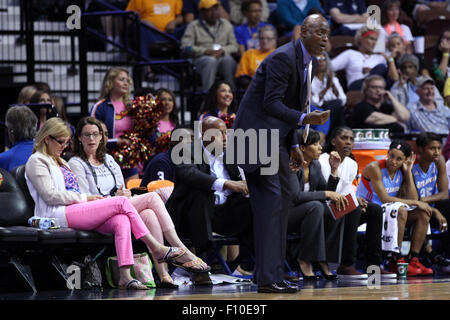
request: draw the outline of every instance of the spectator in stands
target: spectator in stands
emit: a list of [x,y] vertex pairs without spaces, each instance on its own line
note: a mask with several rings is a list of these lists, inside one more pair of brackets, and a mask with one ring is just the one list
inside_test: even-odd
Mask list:
[[[238,26],[249,21],[242,9],[242,4],[243,6],[244,1],[240,0],[229,0],[230,12],[230,17],[231,21],[234,25]],[[268,5],[267,0],[260,0],[261,6],[262,4],[261,13],[261,21],[266,22],[268,19],[270,14],[270,10]]]
[[385,53],[381,53],[385,58],[388,64],[388,77],[390,83],[392,83],[399,80],[400,77],[398,69],[399,69],[399,61],[400,57],[406,53],[406,49],[405,44],[403,40],[399,34],[394,32],[387,37],[387,44]]
[[[127,11],[135,11],[139,15],[142,22],[160,32],[171,34],[173,36],[180,38],[183,32],[177,28],[183,24],[182,8],[183,4],[183,0],[148,0],[144,1],[140,0],[130,0],[126,8]],[[144,27],[140,29],[141,39],[141,45],[140,45],[142,57],[149,59],[150,57],[150,45],[156,43],[160,43],[164,46],[168,42],[167,38],[152,30]],[[144,80],[151,82],[155,82],[157,78],[153,72],[151,67],[147,65],[144,68]]]
[[316,76],[313,78],[311,86],[312,95],[311,100],[313,105],[326,110],[330,110],[329,127],[328,132],[332,132],[335,128],[344,124],[344,108],[346,101],[346,95],[338,79],[334,74],[331,68],[331,63],[328,55],[326,52],[322,55],[317,57],[318,63]]
[[407,108],[411,115],[408,124],[410,131],[431,132],[444,135],[448,135],[449,131],[450,117],[450,109],[440,102],[435,99],[435,81],[430,77],[425,77],[421,76],[417,81],[416,91],[419,97],[419,101],[412,102],[408,103]]
[[333,0],[328,0],[324,2],[325,4],[325,12],[331,16],[331,36],[338,35],[345,35],[354,36],[357,30],[352,26],[355,25],[366,24],[368,17],[366,3],[364,0],[345,0],[341,1]]
[[246,22],[241,25],[235,27],[234,29],[236,40],[239,46],[239,55],[242,57],[245,51],[252,49],[260,49],[259,38],[259,30],[268,23],[262,22],[262,4],[260,0],[243,0],[241,7],[243,13],[246,18]]
[[[152,181],[159,180],[167,180],[175,182],[175,165],[172,160],[171,154],[174,147],[180,143],[185,143],[189,144],[192,143],[193,137],[193,129],[179,127],[174,129],[172,133],[171,142],[169,149],[154,156],[147,165],[144,172],[140,185],[141,187],[146,186]],[[179,134],[179,139],[174,139],[174,133],[178,136]]]
[[237,108],[237,103],[232,90],[231,84],[224,80],[220,80],[215,82],[208,92],[208,93],[200,110],[200,116],[199,121],[202,122],[206,118],[210,116],[218,117],[225,121],[227,128],[231,128],[235,117],[235,113]]
[[364,26],[357,31],[354,40],[355,44],[358,48],[358,50],[349,49],[342,52],[337,57],[333,58],[331,62],[332,68],[335,72],[344,69],[346,72],[347,88],[349,91],[354,90],[360,90],[364,79],[370,75],[376,74],[386,78],[387,73],[386,60],[382,55],[373,53],[374,48],[378,38],[379,33],[378,29],[372,30],[366,26]]
[[[200,17],[200,11],[199,4],[200,0],[183,0],[183,8],[182,10],[184,22],[185,24],[189,24]],[[220,18],[226,19],[226,20],[230,21],[230,7],[229,0],[220,0],[218,9]],[[239,9],[240,11],[240,6]]]
[[[419,101],[419,97],[416,91],[417,86],[417,82],[419,78],[419,59],[415,55],[411,54],[404,54],[398,61],[400,69],[400,79],[394,83],[390,90],[393,95],[402,105],[407,106],[411,104],[415,103]],[[444,101],[438,89],[434,86],[435,95],[436,101],[443,105]]]
[[228,21],[219,17],[219,2],[216,0],[200,0],[199,6],[201,17],[195,20],[188,25],[181,41],[182,48],[187,55],[193,58],[193,62],[196,67],[201,77],[203,91],[208,91],[215,80],[217,74],[221,75],[227,82],[228,80],[234,91],[234,76],[237,64],[232,55],[238,52],[238,46],[236,41],[232,24]]
[[385,79],[377,75],[372,75],[364,80],[362,91],[363,100],[354,106],[347,120],[347,122],[351,128],[387,128],[391,132],[405,132],[405,128],[410,116],[408,109],[399,102],[389,91],[385,90]]
[[[310,129],[307,139],[303,141],[303,129],[297,132],[305,163],[296,174],[292,173],[289,177],[289,182],[292,194],[288,220],[288,232],[300,232],[302,239],[289,249],[298,261],[304,279],[315,280],[312,268],[312,262],[318,262],[318,266],[324,278],[328,280],[336,280],[337,276],[330,271],[327,261],[332,262],[339,262],[342,245],[343,219],[335,220],[325,201],[330,200],[342,209],[348,205],[347,199],[335,191],[338,181],[334,175],[330,175],[328,181],[323,178],[318,160],[322,150],[320,143],[320,136],[317,131]],[[331,164],[333,171],[337,170],[339,163],[335,158]]]
[[[99,101],[95,103],[91,111],[92,116],[104,122],[108,130],[108,137],[111,142],[116,141],[117,144],[124,143],[128,143],[126,139],[120,138],[127,130],[131,130],[133,126],[133,121],[131,117],[127,115],[132,102],[130,97],[131,93],[132,81],[127,69],[113,67],[106,72],[101,86]],[[122,169],[122,173],[126,181],[134,178],[138,178],[138,168]]]
[[[30,99],[30,103],[33,104],[45,104],[52,105],[52,100],[49,92],[38,90],[32,95]],[[47,119],[48,115],[48,108],[44,107],[39,109],[39,128],[43,126],[43,125]]]
[[176,99],[175,95],[170,89],[160,88],[156,93],[156,98],[161,102],[164,107],[164,111],[162,116],[158,124],[158,129],[157,127],[159,133],[166,133],[173,130],[177,126],[179,121],[178,114],[178,109],[176,105]]
[[277,11],[278,23],[289,29],[293,28],[297,25],[302,25],[303,21],[309,13],[310,9],[318,9],[322,13],[324,13],[319,0],[314,0],[310,1],[306,0],[278,0],[277,3]]
[[34,216],[40,217],[57,218],[60,226],[84,230],[92,230],[108,234],[114,233],[120,273],[119,287],[124,289],[145,290],[146,286],[131,277],[130,269],[134,262],[133,256],[131,231],[137,239],[142,240],[146,245],[153,258],[157,261],[165,261],[174,260],[180,263],[184,263],[186,250],[182,248],[167,247],[159,243],[149,232],[139,215],[126,197],[103,198],[99,195],[90,195],[81,193],[76,178],[69,165],[60,155],[71,139],[70,130],[60,118],[50,118],[42,127],[37,134],[35,141],[35,148],[25,167],[27,184],[35,204]]
[[[172,221],[159,195],[153,192],[143,194],[132,197],[131,191],[124,187],[124,180],[119,166],[111,156],[107,154],[103,138],[101,122],[92,117],[85,117],[78,123],[76,135],[74,137],[74,149],[72,158],[69,160],[69,164],[77,178],[81,192],[89,195],[114,196],[124,196],[128,198],[141,217],[144,223],[152,235],[159,243],[163,244],[165,238],[171,245],[183,248],[186,252],[186,261],[182,267],[187,270],[196,272],[209,271],[208,266],[189,251],[179,238],[176,232]],[[168,273],[168,267],[166,263],[159,263],[155,260],[155,267],[160,279],[161,287],[177,287]]]
[[438,45],[435,50],[434,56],[432,62],[432,75],[436,82],[437,86],[440,90],[443,88],[445,81],[450,75],[449,71],[450,67],[449,66],[450,44],[450,29],[448,29],[443,31],[443,32],[440,36],[438,41]]
[[[236,235],[240,242],[240,255],[246,252],[250,255],[253,250],[253,231],[252,212],[248,196],[248,190],[246,182],[240,175],[237,165],[228,163],[223,153],[227,142],[226,127],[224,121],[212,116],[205,118],[202,122],[202,140],[197,140],[188,147],[191,152],[187,164],[180,164],[175,167],[175,184],[174,189],[166,204],[168,210],[174,222],[176,229],[181,235],[185,235],[192,240],[198,257],[204,255],[210,247],[213,232],[223,235]],[[201,163],[194,161],[195,149],[201,150]],[[207,139],[205,133],[209,135]]]
[[[387,159],[372,162],[363,169],[356,194],[367,201],[377,203],[383,207],[383,220],[386,228],[383,228],[382,247],[383,251],[389,251],[391,255],[389,267],[389,272],[397,272],[397,262],[408,262],[407,276],[433,275],[432,269],[424,267],[417,259],[425,239],[432,210],[428,204],[419,200],[412,172],[415,159],[415,154],[411,152],[411,147],[407,142],[399,141],[393,141],[389,148]],[[401,251],[405,227],[414,224],[411,240],[411,248],[407,258],[401,257]]]
[[25,86],[20,90],[17,101],[17,104],[29,104],[32,96],[38,90],[33,86]]
[[382,27],[381,31],[385,36],[386,39],[394,32],[400,35],[403,40],[405,44],[407,53],[413,53],[414,50],[413,45],[414,38],[413,37],[410,29],[407,25],[401,24],[398,21],[400,14],[400,7],[401,3],[400,0],[388,0],[384,1],[381,9],[381,23]]
[[[429,203],[432,208],[432,215],[430,221],[430,225],[442,232],[448,231],[448,221],[450,218],[450,200],[448,196],[448,182],[445,159],[441,154],[442,140],[439,135],[431,132],[423,132],[416,138],[416,144],[418,148],[418,161],[413,167],[412,172],[418,192],[421,201]],[[425,246],[425,251],[430,261],[430,264],[436,264],[438,272],[446,273],[450,273],[450,261],[446,259],[435,251],[428,242]],[[443,248],[448,248],[448,232],[447,235],[443,240]]]
[[[176,27],[183,23],[182,9],[183,5],[183,0],[162,0],[158,1],[148,0],[144,1],[134,0],[130,0],[126,8],[127,11],[134,11],[138,13],[142,22],[143,22],[150,26],[155,28],[161,32],[174,33]],[[148,45],[146,49],[148,53]],[[142,44],[145,44],[144,40]]]
[[9,139],[14,147],[0,154],[0,167],[8,171],[12,171],[16,167],[25,164],[32,153],[33,149],[33,140],[36,134],[38,119],[31,109],[26,106],[13,106],[8,109],[5,119],[5,123]]
[[277,32],[275,28],[271,25],[267,25],[262,27],[258,30],[258,34],[259,48],[250,49],[244,52],[239,62],[236,72],[235,76],[238,87],[246,89],[250,83],[257,69],[262,61],[272,52],[276,49],[277,45]]
[[51,89],[47,82],[36,82],[35,81],[34,86],[37,90],[47,92],[49,94],[51,94]]
[[344,222],[343,247],[340,267],[336,270],[339,278],[348,279],[368,278],[363,276],[353,266],[356,260],[357,238],[358,226],[367,222],[365,239],[367,244],[366,253],[366,266],[375,265],[380,267],[380,272],[382,279],[396,278],[396,274],[384,270],[381,266],[382,261],[381,238],[381,233],[383,225],[383,216],[381,207],[377,204],[373,203],[368,203],[364,198],[357,198],[353,184],[358,172],[358,165],[354,159],[352,154],[352,150],[354,145],[354,134],[351,128],[344,126],[340,126],[333,130],[331,133],[324,151],[319,158],[323,177],[327,180],[332,176],[338,179],[337,187],[335,191],[344,196],[351,195],[358,208],[344,216]]

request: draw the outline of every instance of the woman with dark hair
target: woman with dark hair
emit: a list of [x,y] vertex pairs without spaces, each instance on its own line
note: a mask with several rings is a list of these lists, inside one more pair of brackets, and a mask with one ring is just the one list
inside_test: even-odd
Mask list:
[[410,29],[407,25],[401,24],[398,22],[400,14],[401,8],[400,9],[401,4],[400,0],[387,0],[383,2],[381,10],[381,23],[382,27],[381,32],[385,34],[386,40],[391,34],[396,33],[400,35],[404,42],[406,47],[407,53],[413,53],[413,47],[412,42],[414,39]]
[[300,143],[300,148],[303,153],[305,164],[296,174],[292,173],[289,178],[292,192],[291,205],[288,218],[288,232],[300,232],[301,240],[297,243],[290,245],[289,251],[297,260],[304,280],[313,280],[317,279],[313,272],[313,263],[317,265],[325,279],[335,281],[338,277],[331,272],[326,261],[339,262],[342,242],[343,219],[335,220],[326,202],[330,200],[336,204],[338,208],[345,208],[348,204],[346,198],[335,191],[339,180],[336,175],[339,162],[334,156],[330,158],[330,165],[332,169],[332,173],[326,181],[321,172],[321,166],[318,160],[322,150],[319,132],[310,128],[307,140],[303,142],[303,129],[297,133]]
[[164,111],[159,121],[158,126],[158,133],[165,133],[173,130],[177,126],[179,121],[178,114],[178,109],[176,105],[176,99],[175,95],[170,89],[161,88],[155,93],[156,97],[164,107]]
[[434,56],[432,62],[432,75],[436,82],[436,85],[440,91],[443,89],[445,81],[448,77],[450,73],[449,72],[450,39],[450,28],[443,31],[439,38],[437,47],[436,45]]
[[[131,191],[125,188],[124,181],[119,165],[115,161],[106,151],[102,125],[98,120],[92,117],[84,117],[78,124],[76,133],[74,137],[74,149],[72,158],[69,160],[69,164],[76,176],[82,193],[112,197],[125,196],[136,210],[151,234],[159,243],[163,244],[165,239],[186,251],[185,255],[178,260],[179,266],[187,271],[196,272],[206,272],[210,269],[204,262],[189,251],[179,238],[171,218],[158,194],[153,192],[131,197]],[[154,261],[155,268],[160,278],[160,287],[177,288],[168,272],[167,264]]]
[[232,87],[227,81],[223,80],[219,80],[214,83],[208,92],[208,93],[200,110],[200,116],[199,121],[202,122],[204,118],[210,116],[214,116],[220,118],[226,122],[227,128],[231,128],[231,126],[235,117],[235,113],[237,108],[237,102],[233,94]]
[[[349,213],[345,216],[343,242],[342,260],[341,265],[337,270],[338,276],[343,277],[342,273],[347,273],[347,278],[354,279],[357,275],[354,269],[353,265],[356,259],[357,238],[358,226],[367,222],[366,233],[366,240],[367,244],[366,257],[366,266],[374,265],[380,266],[382,262],[381,235],[383,218],[382,209],[380,205],[368,202],[362,198],[357,198],[353,186],[353,182],[357,176],[358,166],[352,154],[352,150],[354,145],[354,134],[351,128],[345,126],[341,126],[333,130],[329,137],[325,151],[319,158],[322,170],[322,175],[326,180],[332,173],[332,168],[330,163],[330,159],[333,155],[340,160],[337,172],[337,177],[339,181],[337,185],[336,191],[344,196],[350,194],[355,202],[358,206],[357,209]],[[380,272],[382,279],[388,279],[395,278],[397,274],[388,272],[380,267]],[[348,277],[353,273],[353,277]]]
[[[403,141],[393,141],[389,148],[387,159],[371,162],[363,169],[360,182],[357,189],[356,195],[369,202],[373,202],[382,206],[384,226],[382,240],[382,251],[390,251],[391,256],[390,267],[391,272],[397,272],[397,263],[408,261],[407,276],[434,274],[432,270],[423,266],[417,258],[425,240],[432,209],[427,203],[420,201],[418,195],[413,176],[412,170],[416,157],[409,144]],[[405,226],[414,225],[411,240],[411,247],[408,257],[400,257]]]
[[[52,100],[49,92],[45,91],[37,90],[31,97],[29,102],[32,104],[52,104]],[[45,107],[39,109],[39,128],[43,126],[43,125],[47,119],[48,115],[48,109]]]

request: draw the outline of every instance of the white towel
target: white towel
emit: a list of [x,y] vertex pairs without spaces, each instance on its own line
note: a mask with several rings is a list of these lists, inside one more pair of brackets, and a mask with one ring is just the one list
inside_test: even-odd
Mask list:
[[397,219],[398,213],[399,208],[403,206],[409,211],[415,209],[415,207],[411,207],[401,202],[396,202],[392,203],[385,203],[381,206],[383,210],[383,215],[382,242],[382,251],[390,251],[399,253],[400,249],[398,246],[398,223]]

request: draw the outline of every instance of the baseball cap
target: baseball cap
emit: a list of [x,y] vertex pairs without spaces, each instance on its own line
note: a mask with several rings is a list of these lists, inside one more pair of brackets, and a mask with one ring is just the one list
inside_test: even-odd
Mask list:
[[417,79],[416,84],[418,87],[422,87],[423,85],[427,83],[431,83],[431,84],[435,85],[435,82],[431,77],[427,76],[421,76]]
[[214,6],[219,4],[218,0],[200,0],[199,5],[199,9],[208,9]]

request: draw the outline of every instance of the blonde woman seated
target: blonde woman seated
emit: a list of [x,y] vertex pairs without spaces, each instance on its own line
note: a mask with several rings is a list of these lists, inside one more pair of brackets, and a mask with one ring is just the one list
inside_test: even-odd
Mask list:
[[46,121],[38,132],[35,141],[33,153],[27,162],[25,168],[25,176],[30,193],[35,203],[34,215],[40,217],[57,218],[60,226],[83,230],[94,230],[102,234],[115,234],[115,246],[117,254],[120,273],[119,288],[125,289],[144,290],[148,288],[137,280],[131,277],[130,268],[134,264],[131,231],[136,238],[143,241],[154,259],[162,262],[174,260],[180,263],[184,262],[186,250],[181,248],[163,246],[152,236],[134,207],[126,197],[104,198],[98,195],[89,195],[81,192],[75,175],[66,161],[60,156],[64,149],[70,144],[71,132],[62,119],[54,117]]
[[[159,243],[164,243],[164,238],[171,244],[181,247],[187,252],[175,265],[180,267],[190,272],[206,272],[210,270],[207,264],[188,250],[178,237],[173,223],[158,193],[152,192],[132,197],[130,190],[124,188],[124,179],[119,166],[110,154],[106,154],[106,142],[104,138],[102,125],[100,121],[92,117],[85,117],[79,121],[74,139],[74,145],[72,157],[69,161],[70,165],[77,177],[81,191],[87,194],[117,197],[118,196],[125,196],[136,209],[146,226]],[[161,287],[177,287],[168,272],[167,263],[159,263],[155,260],[155,267],[159,277]]]

